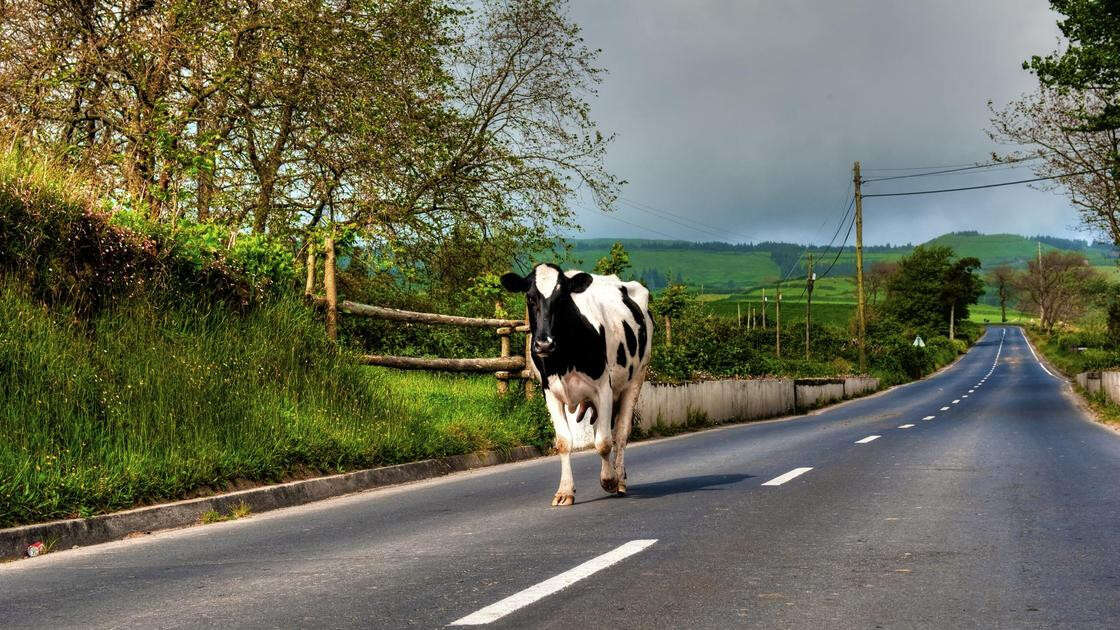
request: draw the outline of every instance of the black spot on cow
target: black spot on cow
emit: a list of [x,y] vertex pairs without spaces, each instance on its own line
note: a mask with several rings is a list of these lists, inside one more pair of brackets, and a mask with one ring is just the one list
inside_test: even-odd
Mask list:
[[620,341],[617,348],[616,359],[616,363],[620,366],[627,366],[627,353],[626,355],[624,344]]
[[[631,298],[625,286],[622,286],[620,290],[624,305],[628,308],[631,314],[638,326],[638,348],[637,357],[642,358],[646,347],[648,332],[645,316],[642,311],[638,306]],[[627,325],[628,335],[633,334]],[[633,346],[631,346],[631,354],[634,354]],[[628,337],[628,346],[629,344],[629,336]]]
[[632,363],[629,367],[629,375],[628,377],[631,381],[633,378],[633,371],[634,367]]
[[624,321],[622,323],[624,329],[626,344],[630,354],[636,354],[637,346],[637,339],[632,328],[630,326],[628,322]]

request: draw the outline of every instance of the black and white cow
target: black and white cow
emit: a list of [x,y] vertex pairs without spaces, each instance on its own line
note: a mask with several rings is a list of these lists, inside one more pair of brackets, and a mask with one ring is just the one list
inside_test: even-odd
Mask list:
[[649,292],[638,282],[622,282],[615,276],[594,275],[575,270],[565,272],[553,264],[539,264],[525,277],[509,272],[500,279],[508,291],[526,293],[532,337],[533,369],[542,385],[556,435],[555,446],[561,456],[562,467],[560,484],[551,504],[572,505],[575,491],[569,455],[571,450],[593,445],[602,457],[601,486],[609,493],[626,494],[624,451],[631,429],[632,417],[650,359],[654,323],[648,309]]

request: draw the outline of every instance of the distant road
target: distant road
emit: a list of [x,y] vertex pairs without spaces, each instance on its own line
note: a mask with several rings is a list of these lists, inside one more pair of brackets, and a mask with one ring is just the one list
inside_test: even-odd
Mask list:
[[1017,328],[993,327],[960,363],[933,378],[803,418],[734,426],[632,446],[627,455],[631,497],[607,498],[598,487],[598,455],[574,456],[578,501],[572,508],[549,508],[560,470],[555,457],[515,464],[255,516],[243,521],[192,528],[0,565],[0,624],[6,627],[430,627],[495,620],[494,627],[626,628],[1120,627],[1120,435],[1087,420],[1063,391],[1065,384],[1042,369]]

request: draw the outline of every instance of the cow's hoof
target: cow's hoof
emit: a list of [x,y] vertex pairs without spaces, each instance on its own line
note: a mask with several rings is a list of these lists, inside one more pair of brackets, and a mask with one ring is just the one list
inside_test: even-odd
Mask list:
[[623,497],[627,495],[627,491],[626,487],[625,482],[620,482],[616,492],[616,496]]
[[618,492],[620,485],[619,480],[614,477],[609,478],[601,478],[600,483],[603,490],[609,494],[613,494]]
[[554,497],[551,504],[553,506],[571,506],[574,502],[574,494],[569,493],[557,492]]

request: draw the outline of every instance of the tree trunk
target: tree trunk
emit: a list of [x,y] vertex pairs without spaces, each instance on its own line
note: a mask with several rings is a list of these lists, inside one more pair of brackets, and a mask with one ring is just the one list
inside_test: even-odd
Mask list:
[[665,316],[665,325],[666,345],[667,347],[671,346],[671,319],[669,316]]
[[954,341],[955,325],[955,303],[952,303],[950,310],[949,333],[949,339]]
[[1001,310],[1001,323],[1007,323],[1006,308],[1006,298],[1001,298],[1000,302]]

